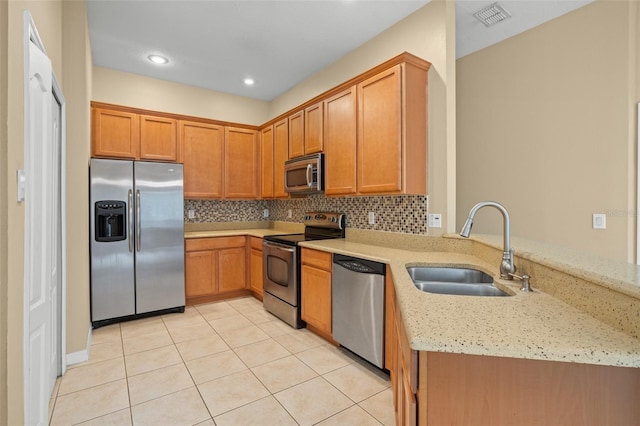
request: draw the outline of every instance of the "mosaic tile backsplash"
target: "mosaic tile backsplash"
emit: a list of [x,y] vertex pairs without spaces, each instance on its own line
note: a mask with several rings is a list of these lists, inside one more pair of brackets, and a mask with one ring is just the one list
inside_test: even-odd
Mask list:
[[[266,220],[301,223],[304,213],[311,211],[332,211],[346,213],[346,224],[348,228],[416,234],[427,234],[428,197],[416,195],[351,197],[329,197],[319,194],[301,198],[274,200],[185,200],[184,211],[185,223],[224,222],[249,222]],[[368,212],[375,212],[375,224],[369,225],[368,220]],[[188,210],[194,210],[195,215],[194,219],[188,219]],[[269,217],[265,219],[263,213],[265,209],[269,209]]]

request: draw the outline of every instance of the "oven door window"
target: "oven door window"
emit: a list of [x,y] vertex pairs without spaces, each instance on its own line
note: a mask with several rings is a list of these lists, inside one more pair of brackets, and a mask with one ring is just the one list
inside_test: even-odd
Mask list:
[[266,260],[266,267],[267,279],[271,282],[278,285],[283,287],[287,287],[289,280],[289,265],[287,261],[283,258],[272,255],[267,255]]

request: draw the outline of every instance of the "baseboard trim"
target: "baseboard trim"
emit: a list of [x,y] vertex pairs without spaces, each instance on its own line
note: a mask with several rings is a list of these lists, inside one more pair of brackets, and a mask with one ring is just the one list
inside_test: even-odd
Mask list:
[[92,328],[90,324],[89,326],[87,341],[87,345],[86,349],[72,353],[66,354],[66,365],[70,366],[84,362],[89,360],[90,351],[92,339]]

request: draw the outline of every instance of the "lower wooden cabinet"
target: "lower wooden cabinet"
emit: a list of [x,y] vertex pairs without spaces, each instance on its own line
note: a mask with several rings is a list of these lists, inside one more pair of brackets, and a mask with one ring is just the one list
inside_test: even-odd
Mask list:
[[249,294],[247,276],[247,261],[246,236],[236,236],[232,237],[201,238],[185,240],[185,266],[186,276],[185,285],[186,303],[189,305]]
[[325,338],[331,340],[332,332],[331,323],[332,319],[331,314],[331,277],[332,257],[331,253],[306,248],[302,248],[301,263],[301,317],[313,331]]
[[263,290],[263,261],[262,242],[262,238],[253,237],[249,237],[249,275],[250,287],[252,294],[262,300]]
[[396,425],[416,425],[417,413],[418,364],[418,352],[410,348],[396,301],[392,277],[388,269],[386,279],[386,296],[385,307],[386,311],[385,326],[385,337],[386,341],[385,348],[385,366],[390,372],[394,401],[394,406],[396,417]]

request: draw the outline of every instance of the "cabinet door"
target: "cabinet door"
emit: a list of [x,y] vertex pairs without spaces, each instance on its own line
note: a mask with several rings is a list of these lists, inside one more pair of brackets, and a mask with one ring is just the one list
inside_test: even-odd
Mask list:
[[250,287],[253,292],[261,296],[262,296],[263,292],[263,255],[262,250],[257,250],[252,247],[250,250]]
[[225,127],[225,150],[224,154],[225,162],[224,166],[225,174],[224,185],[226,198],[235,198],[254,199],[258,197],[258,164],[257,131],[241,128]]
[[293,158],[305,155],[304,138],[304,111],[299,111],[289,117],[289,158]]
[[140,134],[139,117],[137,114],[100,108],[93,108],[92,133],[92,157],[107,157],[131,159],[137,159],[140,141]]
[[140,115],[140,159],[176,162],[178,156],[177,133],[177,122],[175,119],[145,115]]
[[284,170],[284,163],[289,159],[288,152],[289,154],[288,146],[289,142],[288,127],[288,120],[286,118],[274,124],[274,196],[277,198],[284,198],[288,197],[288,193],[285,191]]
[[356,183],[356,90],[355,86],[326,100],[324,104],[325,187],[325,195],[336,195],[355,194],[357,190]]
[[330,335],[332,331],[331,322],[331,272],[306,265],[303,264],[301,268],[301,316],[307,323]]
[[203,296],[215,294],[216,290],[216,276],[217,252],[209,250],[207,251],[198,251],[185,253],[185,294],[187,298],[192,297]]
[[261,130],[261,136],[261,198],[274,198],[274,147],[273,126],[269,126],[266,128]]
[[305,154],[317,153],[323,151],[323,102],[320,102],[305,109],[305,117],[304,122],[305,126],[304,139],[304,146]]
[[179,121],[181,151],[184,164],[184,198],[221,198],[223,194],[223,156],[224,128],[220,126],[195,122]]
[[238,247],[236,248],[223,249],[218,251],[218,292],[222,293],[230,291],[245,289],[247,284],[246,275],[246,251],[245,247]]
[[358,85],[358,125],[357,148],[358,191],[364,194],[398,192],[402,191],[402,160],[401,79],[401,65],[398,65],[363,82]]

